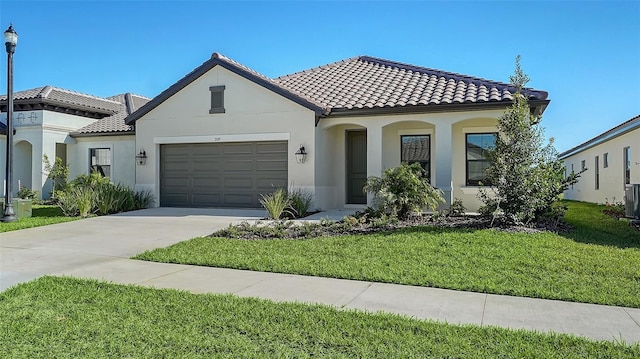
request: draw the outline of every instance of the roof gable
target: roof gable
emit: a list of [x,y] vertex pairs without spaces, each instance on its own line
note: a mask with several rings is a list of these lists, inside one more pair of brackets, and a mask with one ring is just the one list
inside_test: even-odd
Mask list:
[[211,58],[172,85],[124,120],[128,124],[133,124],[137,120],[155,108],[175,94],[216,66],[220,66],[236,74],[268,89],[288,99],[314,111],[318,116],[326,111],[325,109],[313,102],[286,88],[281,86],[274,81],[263,75],[222,55],[218,53],[213,53]]

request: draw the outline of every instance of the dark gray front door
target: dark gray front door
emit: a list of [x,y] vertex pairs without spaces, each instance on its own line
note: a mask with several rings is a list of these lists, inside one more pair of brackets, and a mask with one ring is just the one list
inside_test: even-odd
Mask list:
[[196,144],[173,144],[161,145],[160,184],[160,205],[168,207],[219,207],[260,208],[260,194],[272,193],[278,187],[287,187],[288,182],[287,163],[287,141],[275,141],[273,142],[212,143]]
[[367,135],[366,130],[360,130],[356,131],[346,131],[347,145],[347,149],[346,153],[347,157],[346,163],[347,181],[347,203],[352,204],[366,204],[366,195],[362,190],[367,178]]

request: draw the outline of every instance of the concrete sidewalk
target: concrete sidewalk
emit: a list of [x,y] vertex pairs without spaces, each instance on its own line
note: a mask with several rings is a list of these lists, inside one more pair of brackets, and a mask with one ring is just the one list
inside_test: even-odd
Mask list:
[[[594,339],[623,340],[627,343],[640,343],[640,309],[626,308],[485,294],[429,288],[323,278],[138,261],[129,258],[146,250],[163,247],[198,236],[207,235],[234,222],[263,219],[266,213],[262,210],[154,208],[144,210],[4,233],[0,233],[0,291],[14,285],[34,279],[46,274],[65,275],[108,280],[116,283],[135,284],[160,288],[175,288],[197,293],[225,293],[283,301],[294,301],[325,304],[343,308],[391,312],[423,319],[429,319],[463,324],[492,325],[511,328],[521,328],[574,334]],[[321,212],[309,220],[318,220],[322,218],[339,219],[356,210]]]
[[174,288],[196,293],[231,293],[244,297],[255,297],[285,302],[319,303],[342,308],[395,313],[421,319],[430,319],[456,324],[470,324],[573,334],[597,340],[624,340],[627,344],[640,343],[640,309],[496,295],[421,287],[272,273],[149,262],[121,259],[63,271],[52,274],[108,280],[115,283],[134,284],[159,288]]

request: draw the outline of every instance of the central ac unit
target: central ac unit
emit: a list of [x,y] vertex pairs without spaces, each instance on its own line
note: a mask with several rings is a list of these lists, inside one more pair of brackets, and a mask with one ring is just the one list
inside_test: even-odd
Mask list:
[[625,190],[625,217],[631,218],[640,219],[640,184],[633,184],[626,187]]

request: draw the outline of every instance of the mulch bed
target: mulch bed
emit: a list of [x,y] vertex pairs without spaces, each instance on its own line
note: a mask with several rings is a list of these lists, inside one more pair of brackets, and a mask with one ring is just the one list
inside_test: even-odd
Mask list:
[[386,232],[394,230],[419,226],[430,226],[442,228],[458,228],[476,230],[492,228],[499,231],[526,233],[537,233],[547,231],[557,233],[571,231],[573,227],[561,221],[557,226],[545,223],[539,223],[528,226],[519,226],[506,223],[498,219],[493,221],[483,217],[470,215],[458,216],[441,216],[423,215],[411,217],[403,221],[396,220],[380,221],[373,219],[366,222],[360,220],[355,223],[346,221],[311,223],[296,223],[292,221],[268,221],[251,224],[247,222],[213,233],[212,236],[251,240],[268,239],[284,239],[307,238]]

